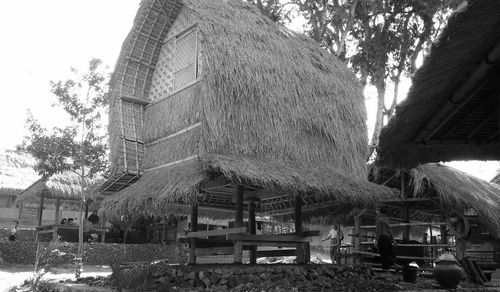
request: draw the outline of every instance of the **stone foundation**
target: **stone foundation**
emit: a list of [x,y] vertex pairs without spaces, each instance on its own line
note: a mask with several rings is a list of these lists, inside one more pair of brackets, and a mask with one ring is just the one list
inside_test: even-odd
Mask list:
[[187,266],[175,266],[161,263],[156,265],[140,266],[122,266],[120,272],[111,276],[111,283],[113,278],[120,280],[114,283],[121,288],[137,288],[133,286],[149,283],[146,291],[284,291],[290,292],[295,291],[391,291],[396,290],[393,284],[382,284],[370,285],[374,275],[371,269],[365,266],[343,266],[327,264],[289,265],[201,265]]
[[[166,259],[170,262],[179,262],[179,254],[177,245],[143,244],[112,244],[92,243],[90,244],[85,244],[84,251],[84,256],[83,260],[85,264],[100,265],[108,265],[112,263],[136,262],[145,261],[150,261]],[[15,264],[35,264],[36,242],[20,242],[0,241],[0,254],[5,262]],[[78,243],[64,243],[64,250],[71,254],[76,254],[78,247]],[[42,244],[49,244],[45,242]]]

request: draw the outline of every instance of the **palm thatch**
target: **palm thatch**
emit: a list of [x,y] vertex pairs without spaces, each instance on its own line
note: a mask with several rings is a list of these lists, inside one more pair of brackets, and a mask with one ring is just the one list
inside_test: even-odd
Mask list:
[[[110,123],[112,175],[119,175],[130,166],[133,173],[139,165],[145,171],[139,181],[104,202],[104,207],[112,212],[130,210],[134,213],[151,212],[157,208],[164,210],[166,204],[188,203],[205,195],[202,184],[222,175],[230,184],[243,184],[265,191],[269,195],[299,195],[369,204],[394,195],[394,191],[369,183],[366,179],[365,157],[367,152],[366,116],[361,89],[356,78],[344,64],[309,38],[292,32],[266,18],[254,6],[242,1],[203,0],[193,1],[144,0],[141,5],[132,29],[123,46],[111,84],[111,104]],[[156,99],[150,89],[161,66],[158,62],[163,42],[179,17],[190,26],[195,23],[200,39],[200,78],[187,88]],[[144,109],[144,125],[129,131],[123,129],[124,121],[132,121],[122,114],[130,108],[130,99],[134,105],[149,103]],[[131,164],[130,157],[139,158],[141,144],[145,144],[144,159]],[[129,141],[137,141],[134,152],[127,152]],[[231,207],[232,201],[221,196],[224,207]],[[322,198],[318,204],[326,202]]]
[[[391,184],[394,183],[398,184],[401,182],[400,178],[403,173],[409,175],[409,179],[406,180],[408,191],[412,191],[412,198],[429,198],[430,201],[414,202],[411,208],[416,212],[411,217],[418,221],[431,221],[435,220],[440,221],[440,217],[450,212],[458,212],[465,215],[471,208],[475,211],[490,233],[497,238],[500,238],[500,212],[498,211],[500,207],[500,186],[482,180],[458,170],[450,167],[438,164],[423,164],[407,172],[400,172],[388,169],[378,168],[373,170],[372,180],[381,183]],[[421,214],[418,213],[419,209],[426,210]]]
[[[386,167],[411,169],[419,164],[430,162],[477,159],[484,160],[500,160],[500,147],[498,147],[498,114],[497,107],[499,66],[491,63],[496,60],[488,60],[488,54],[500,41],[500,2],[496,0],[467,0],[467,6],[453,14],[441,36],[433,45],[421,68],[416,72],[407,99],[397,106],[396,114],[382,131],[378,149],[378,164]],[[468,79],[473,80],[475,70],[480,70],[480,66],[493,67],[486,73],[486,77],[474,83],[466,90],[464,85]],[[465,98],[456,101],[453,96],[463,87]],[[435,116],[439,118],[432,127],[428,123],[432,122]]]
[[0,150],[0,194],[14,195],[17,196],[25,189],[39,179],[39,175],[35,172],[33,168],[37,161],[30,155],[24,152],[8,150]]

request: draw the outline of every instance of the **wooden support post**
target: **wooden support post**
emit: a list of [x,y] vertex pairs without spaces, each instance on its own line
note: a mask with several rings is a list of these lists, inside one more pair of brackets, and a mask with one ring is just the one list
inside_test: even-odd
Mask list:
[[[255,235],[256,233],[255,209],[255,203],[253,202],[249,202],[248,204],[249,222],[248,220],[249,226],[249,233]],[[257,249],[254,245],[250,250],[249,256],[250,260],[250,264],[256,264],[256,253]]]
[[[456,242],[456,256],[459,261],[462,261],[466,256],[466,240],[463,238],[455,238]],[[461,224],[457,224],[457,232],[462,233],[465,227]]]
[[[241,184],[237,186],[236,195],[235,226],[233,227],[242,227],[244,226],[243,217],[243,210],[244,188]],[[242,260],[243,246],[241,241],[236,241],[235,245],[234,246],[234,263],[237,264],[241,264]]]
[[19,208],[19,214],[18,219],[21,219],[22,215],[23,207],[23,203],[18,204],[20,205]]
[[55,211],[55,221],[54,219],[55,224],[59,224],[60,220],[60,198],[57,198],[56,202]]
[[[103,227],[103,229],[106,225],[107,219],[106,213],[103,213],[102,217],[103,217],[101,221],[101,227]],[[106,231],[108,230],[104,229],[102,232],[101,239],[101,243],[105,243]]]
[[[443,244],[447,244],[448,242],[448,238],[446,225],[441,225],[440,227],[441,243]],[[441,222],[445,222],[445,220],[444,216],[441,216]]]
[[[354,250],[357,251],[361,251],[361,244],[362,240],[361,233],[361,217],[364,212],[360,212],[359,209],[358,209],[355,215],[354,220],[354,237],[355,235],[354,242]],[[361,264],[360,258],[361,258],[358,254],[354,254],[354,263],[357,264]]]
[[[191,207],[191,217],[190,232],[194,232],[198,231],[198,206],[196,202],[192,202]],[[197,245],[196,238],[190,238],[190,249],[189,260],[189,264],[192,265],[196,264],[196,251]]]
[[[302,199],[300,195],[296,195],[295,200],[295,219],[294,217],[295,221],[294,220],[295,226],[295,231],[296,235],[301,236],[303,232],[302,217]],[[297,245],[297,263],[300,264],[304,264],[307,262],[307,258],[306,260],[307,253],[305,251],[306,246],[304,244],[300,243],[298,244]]]
[[341,224],[339,223],[335,223],[337,224],[336,229],[337,227],[337,236],[336,234],[337,243],[338,243],[336,247],[336,254],[337,256],[335,260],[338,264],[341,264],[341,257],[342,259],[341,250]]
[[43,211],[44,203],[45,191],[43,191],[41,195],[40,206],[39,204],[38,221],[38,226],[40,226],[42,225]]
[[[409,196],[408,195],[406,191],[406,178],[405,180],[406,173],[402,172],[400,176],[400,189],[402,197],[405,199]],[[405,202],[403,206],[403,222],[405,223],[409,223],[410,219],[410,213],[408,208],[408,204]],[[405,226],[403,230],[403,241],[405,242],[409,242],[410,226]]]

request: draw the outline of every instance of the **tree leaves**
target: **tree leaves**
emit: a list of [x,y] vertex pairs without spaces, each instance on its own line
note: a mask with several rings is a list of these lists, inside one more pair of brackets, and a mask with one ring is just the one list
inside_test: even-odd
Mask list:
[[64,81],[50,82],[51,91],[57,98],[57,106],[61,106],[69,116],[73,124],[62,128],[56,127],[49,131],[45,128],[28,112],[26,124],[29,134],[24,140],[18,149],[30,152],[38,161],[34,169],[42,176],[49,177],[55,174],[70,170],[77,172],[84,167],[86,174],[86,178],[92,178],[95,174],[105,171],[107,167],[107,144],[105,143],[106,133],[102,131],[102,115],[107,112],[108,103],[107,90],[109,75],[102,70],[102,61],[98,59],[92,59],[89,63],[88,71],[79,77],[77,70],[72,67],[71,71],[76,77]]

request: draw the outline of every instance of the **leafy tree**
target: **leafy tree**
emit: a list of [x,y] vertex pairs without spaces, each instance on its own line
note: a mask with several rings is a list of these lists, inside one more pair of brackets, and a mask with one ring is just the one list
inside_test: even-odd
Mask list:
[[87,72],[80,75],[76,68],[71,68],[74,77],[64,81],[50,82],[51,91],[57,98],[57,103],[69,116],[71,124],[63,128],[56,127],[49,131],[45,128],[29,113],[26,124],[29,134],[18,148],[31,153],[38,161],[35,167],[36,171],[45,178],[70,170],[79,176],[81,183],[82,202],[79,238],[80,243],[79,250],[79,257],[83,251],[83,207],[88,191],[88,183],[95,175],[104,171],[107,167],[107,145],[105,141],[106,132],[102,130],[102,115],[106,113],[108,105],[107,90],[109,75],[102,66],[102,61],[98,59],[91,59]]
[[[290,0],[297,10],[306,18],[308,26],[306,32],[323,46],[331,53],[336,55],[348,64],[358,76],[363,86],[370,84],[376,87],[377,93],[377,111],[375,129],[370,144],[370,157],[377,144],[380,132],[385,122],[393,115],[398,97],[399,85],[403,76],[411,76],[416,69],[416,59],[424,53],[436,37],[450,13],[451,9],[456,7],[460,1],[456,0]],[[394,86],[390,106],[386,108],[386,89],[391,82]]]

